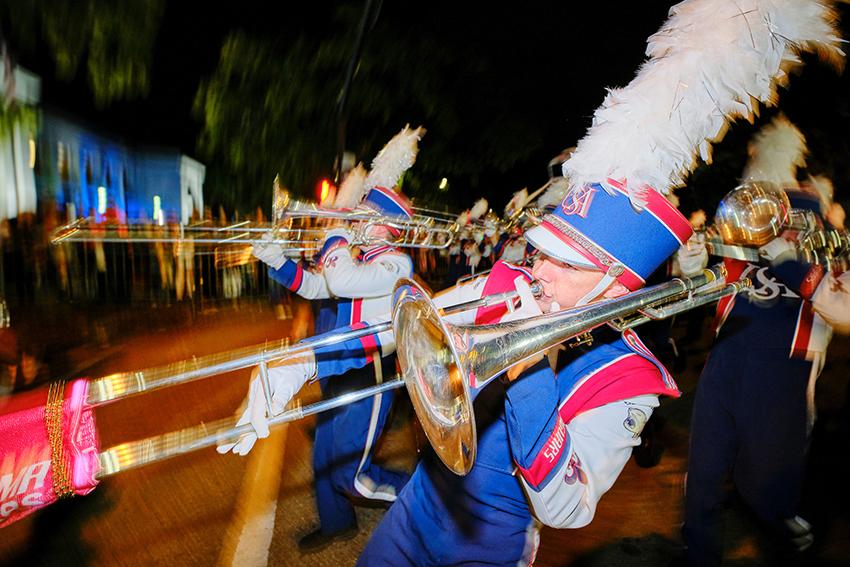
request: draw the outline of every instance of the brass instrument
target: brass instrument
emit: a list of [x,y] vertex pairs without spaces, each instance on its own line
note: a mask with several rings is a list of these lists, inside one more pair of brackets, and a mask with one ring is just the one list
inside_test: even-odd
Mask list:
[[[294,200],[283,190],[276,188],[273,204],[273,223],[260,223],[246,220],[218,227],[206,221],[185,225],[161,225],[146,223],[129,223],[125,224],[97,223],[87,219],[78,219],[55,230],[50,238],[52,245],[63,242],[146,243],[166,243],[204,247],[199,253],[211,249],[216,256],[216,265],[220,267],[239,265],[251,260],[250,245],[274,243],[280,245],[288,256],[312,258],[321,248],[328,232],[334,228],[344,228],[351,232],[354,246],[389,245],[408,248],[439,249],[448,247],[455,236],[457,229],[453,220],[416,213],[412,219],[382,215],[366,210],[352,210],[348,211],[322,208],[315,204]],[[395,229],[399,236],[382,235],[372,229],[379,226]]]
[[[517,292],[506,292],[439,310],[421,288],[412,281],[402,280],[395,289],[393,320],[360,329],[324,335],[290,346],[285,341],[245,348],[140,371],[122,372],[88,381],[86,403],[94,408],[129,396],[243,368],[258,366],[267,403],[270,397],[266,369],[270,362],[285,359],[298,353],[393,329],[403,376],[363,390],[270,417],[270,426],[291,421],[406,385],[428,438],[449,468],[460,475],[469,471],[474,462],[477,441],[471,405],[476,391],[506,369],[554,345],[582,335],[606,323],[621,331],[651,319],[664,318],[739,291],[749,282],[723,283],[723,266],[717,266],[692,279],[683,278],[582,307],[508,323],[483,326],[453,326],[443,320],[444,315],[513,300]],[[234,427],[232,417],[107,448],[98,454],[99,478],[213,445],[227,443],[252,430],[250,425]],[[473,376],[478,387],[469,387]]]
[[706,231],[706,245],[711,254],[756,262],[761,260],[757,249],[781,234],[790,231],[794,233],[798,255],[807,261],[832,267],[847,264],[850,251],[850,237],[846,230],[827,229],[818,216],[811,212],[792,208],[787,195],[782,189],[772,184],[763,182],[749,182],[739,186],[725,196],[719,204],[713,225]]
[[[271,416],[267,368],[270,363],[290,358],[304,352],[383,332],[392,328],[391,322],[387,321],[359,329],[326,334],[291,345],[285,340],[232,350],[142,370],[115,373],[88,381],[86,404],[91,407],[103,406],[128,397],[237,370],[258,366],[267,408]],[[228,417],[212,422],[111,447],[98,454],[100,465],[99,478],[159,461],[238,438],[241,434],[253,431],[250,426],[234,427],[232,418]],[[270,418],[270,425],[285,423],[351,403],[404,385],[404,380],[397,379],[308,406],[296,408]],[[515,291],[485,296],[478,299],[444,308],[440,312],[445,315],[488,306],[511,300],[518,295]],[[532,284],[532,294],[541,290]]]
[[459,475],[467,474],[474,464],[476,452],[476,432],[472,404],[475,395],[488,382],[511,367],[551,347],[576,337],[586,342],[589,331],[606,323],[619,330],[625,330],[649,320],[667,317],[741,291],[750,282],[744,281],[725,284],[725,270],[720,264],[693,278],[676,279],[619,297],[559,312],[507,323],[479,326],[457,326],[446,323],[433,303],[418,285],[409,280],[398,283],[394,296],[393,324],[397,353],[403,377],[424,431],[435,451],[448,468]]

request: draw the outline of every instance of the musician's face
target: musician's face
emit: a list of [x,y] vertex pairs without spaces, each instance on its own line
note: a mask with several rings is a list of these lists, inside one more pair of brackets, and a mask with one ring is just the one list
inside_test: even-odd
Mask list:
[[[538,304],[544,313],[566,309],[576,306],[577,302],[593,289],[603,277],[603,272],[597,269],[592,269],[570,265],[541,253],[535,261],[532,270],[532,277],[542,285],[543,291],[541,297],[537,299]],[[602,293],[601,297],[616,297],[628,291],[620,283],[614,282]]]
[[379,225],[376,224],[369,226],[366,232],[367,236],[377,241],[384,240],[388,241],[392,241],[393,239],[392,235],[388,227],[384,225]]

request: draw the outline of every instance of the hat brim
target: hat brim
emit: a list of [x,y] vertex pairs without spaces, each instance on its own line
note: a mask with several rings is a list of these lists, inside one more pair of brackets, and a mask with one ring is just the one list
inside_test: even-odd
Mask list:
[[576,266],[595,269],[599,267],[589,260],[571,246],[556,236],[547,228],[543,225],[538,225],[525,232],[525,238],[533,246],[545,254],[565,263]]

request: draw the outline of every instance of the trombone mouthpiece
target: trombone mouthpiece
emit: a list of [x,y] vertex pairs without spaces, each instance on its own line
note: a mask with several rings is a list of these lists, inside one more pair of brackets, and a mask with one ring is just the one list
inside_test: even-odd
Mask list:
[[543,294],[543,288],[541,284],[534,279],[530,284],[530,289],[534,298],[539,299]]

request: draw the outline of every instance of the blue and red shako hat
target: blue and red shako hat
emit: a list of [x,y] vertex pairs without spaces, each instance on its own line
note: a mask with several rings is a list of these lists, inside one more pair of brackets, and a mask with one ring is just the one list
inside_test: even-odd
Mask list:
[[544,217],[540,224],[526,232],[525,237],[535,248],[552,257],[569,264],[602,270],[611,280],[616,279],[631,291],[644,286],[647,277],[687,240],[693,232],[690,223],[665,197],[648,187],[644,196],[646,203],[642,210],[635,210],[624,184],[609,178],[604,184],[594,183],[572,188],[558,207]]
[[823,207],[821,197],[815,192],[799,188],[786,188],[785,192],[788,198],[792,208],[810,211],[820,216],[822,213]]
[[[383,187],[374,187],[368,191],[365,197],[357,207],[374,212],[380,215],[395,218],[408,219],[412,219],[413,215],[413,211],[409,201],[404,195]],[[398,230],[390,227],[390,231],[397,237],[400,233]]]

